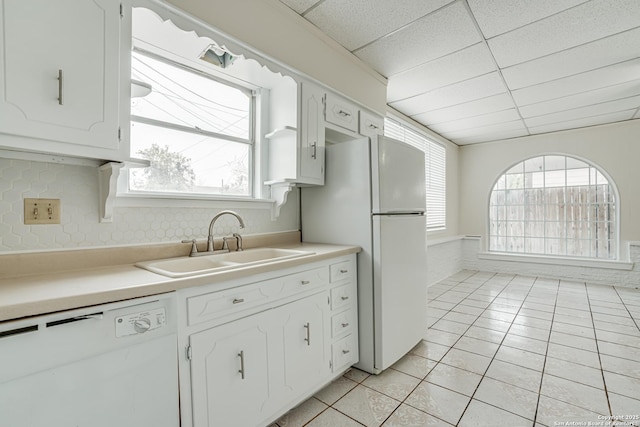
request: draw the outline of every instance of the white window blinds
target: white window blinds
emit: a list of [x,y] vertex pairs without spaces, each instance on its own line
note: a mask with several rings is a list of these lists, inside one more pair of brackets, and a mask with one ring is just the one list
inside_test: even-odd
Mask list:
[[396,120],[385,117],[384,135],[391,138],[402,141],[425,152],[426,205],[427,227],[429,231],[441,230],[446,228],[446,151],[444,146],[436,142],[430,140],[419,132]]

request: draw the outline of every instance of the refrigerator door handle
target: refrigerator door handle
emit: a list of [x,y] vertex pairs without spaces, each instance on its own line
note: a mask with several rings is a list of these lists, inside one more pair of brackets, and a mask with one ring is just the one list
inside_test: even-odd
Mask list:
[[377,216],[424,216],[426,212],[422,211],[396,211],[394,212],[373,213],[372,215]]

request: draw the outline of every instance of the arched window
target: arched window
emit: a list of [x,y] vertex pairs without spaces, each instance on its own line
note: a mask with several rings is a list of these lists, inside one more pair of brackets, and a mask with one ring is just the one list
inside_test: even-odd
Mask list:
[[614,185],[599,168],[582,160],[562,155],[544,155],[526,160],[515,165],[498,178],[490,195],[489,212],[489,251],[500,252],[612,259],[617,258],[618,238],[616,192]]

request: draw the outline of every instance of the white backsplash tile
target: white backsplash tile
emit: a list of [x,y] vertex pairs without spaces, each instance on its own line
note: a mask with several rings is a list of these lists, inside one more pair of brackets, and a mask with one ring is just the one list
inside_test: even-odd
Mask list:
[[[203,239],[207,236],[209,224],[213,216],[225,208],[191,207],[115,207],[113,223],[99,223],[98,172],[92,167],[15,160],[0,158],[0,253],[82,247],[93,247],[178,241],[192,238]],[[223,216],[217,221],[214,234],[218,236],[239,232],[243,234],[253,234],[295,230],[299,229],[297,194],[294,190],[289,196],[288,201],[281,209],[279,217],[275,220],[271,220],[271,210],[267,208],[232,208],[245,220],[245,229],[239,229],[237,220],[230,216]],[[23,198],[56,198],[61,200],[61,225],[23,225]]]

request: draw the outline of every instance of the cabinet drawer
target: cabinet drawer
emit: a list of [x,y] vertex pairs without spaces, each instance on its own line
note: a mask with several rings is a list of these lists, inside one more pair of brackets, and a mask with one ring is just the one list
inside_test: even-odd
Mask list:
[[313,288],[317,288],[328,284],[329,271],[327,266],[247,285],[187,298],[187,308],[188,324],[192,325],[215,319],[279,300],[287,297]]
[[358,132],[358,110],[356,106],[344,100],[331,94],[326,94],[326,101],[325,120],[330,123],[332,123],[352,131]]
[[331,290],[331,309],[335,310],[355,304],[355,295],[353,295],[354,284],[348,284],[343,286],[337,287]]
[[328,284],[329,280],[329,272],[327,266],[307,271],[290,275],[285,277],[285,284],[288,289],[304,291],[305,290],[322,286]]
[[352,332],[355,326],[355,310],[348,310],[338,314],[333,315],[331,320],[332,330],[332,338],[336,338],[347,334]]
[[384,122],[383,118],[368,113],[360,110],[359,131],[360,134],[374,138],[378,135],[383,135],[383,126]]
[[358,349],[357,336],[354,333],[341,339],[332,345],[333,373],[339,371],[347,367],[352,365],[358,361]]
[[282,278],[266,281],[261,283],[242,286],[221,291],[193,297],[187,298],[188,323],[191,325],[217,318],[257,306],[271,300],[285,295],[286,290],[284,280]]
[[349,261],[344,261],[330,266],[330,279],[331,283],[335,283],[339,281],[351,278],[353,274],[354,265]]

